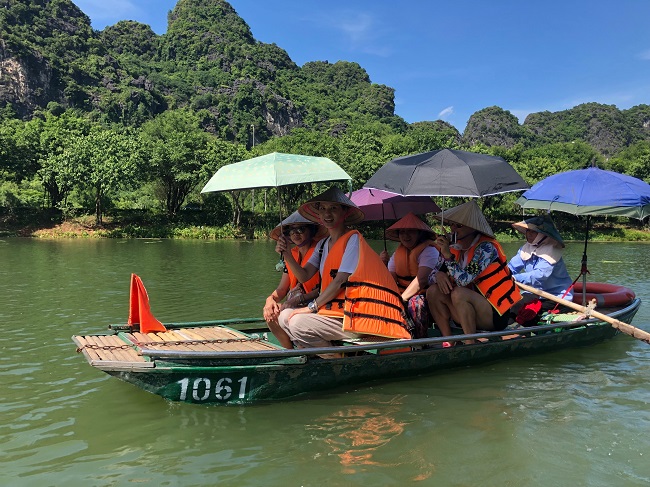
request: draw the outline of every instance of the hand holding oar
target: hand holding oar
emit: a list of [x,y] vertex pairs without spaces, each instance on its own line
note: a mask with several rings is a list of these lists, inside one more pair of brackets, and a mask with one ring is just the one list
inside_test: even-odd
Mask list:
[[542,297],[558,303],[606,322],[623,333],[650,344],[650,333],[618,320],[599,312],[593,310],[589,310],[583,306],[568,300],[560,298],[546,292],[519,282],[515,283],[522,289]]

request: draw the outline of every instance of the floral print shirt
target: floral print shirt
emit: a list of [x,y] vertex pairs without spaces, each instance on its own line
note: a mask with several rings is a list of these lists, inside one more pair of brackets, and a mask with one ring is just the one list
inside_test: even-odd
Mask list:
[[447,260],[445,263],[449,274],[458,286],[464,287],[470,284],[487,268],[489,264],[498,260],[498,252],[495,246],[490,242],[481,242],[477,247],[470,262],[465,266],[454,260]]

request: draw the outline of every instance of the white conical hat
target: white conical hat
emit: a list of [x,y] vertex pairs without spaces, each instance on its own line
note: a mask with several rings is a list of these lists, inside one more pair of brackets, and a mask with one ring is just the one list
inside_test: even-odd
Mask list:
[[280,225],[276,226],[270,233],[269,237],[274,240],[278,241],[281,231],[287,231],[295,227],[304,226],[309,225],[312,229],[312,238],[315,240],[321,240],[327,233],[327,229],[321,225],[313,222],[305,218],[296,211],[283,220]]
[[494,234],[485,217],[474,199],[436,215],[435,218],[448,222],[452,222],[469,227],[492,238],[495,238]]

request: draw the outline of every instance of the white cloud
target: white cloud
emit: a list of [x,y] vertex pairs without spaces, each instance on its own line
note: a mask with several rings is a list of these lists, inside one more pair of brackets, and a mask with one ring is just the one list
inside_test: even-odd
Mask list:
[[643,60],[650,60],[650,49],[647,50],[640,53],[639,53],[638,57]]
[[351,41],[356,43],[368,40],[372,35],[374,22],[371,16],[365,13],[357,13],[346,17],[345,19],[338,22],[336,26],[338,28],[346,34]]
[[439,111],[438,118],[442,120],[443,120],[454,113],[454,107],[452,106],[451,106],[444,108],[440,113]]
[[350,49],[372,55],[383,57],[388,57],[394,52],[394,48],[381,41],[387,31],[377,20],[375,16],[365,12],[356,12],[348,10],[336,12],[329,12],[323,20],[333,28],[339,31],[343,34],[345,39],[349,44]]

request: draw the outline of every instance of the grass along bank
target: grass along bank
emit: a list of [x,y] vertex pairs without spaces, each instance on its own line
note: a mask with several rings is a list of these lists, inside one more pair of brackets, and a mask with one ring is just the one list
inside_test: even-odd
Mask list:
[[[0,220],[0,237],[69,238],[166,238],[189,239],[267,239],[269,233],[277,223],[278,215],[249,215],[244,224],[238,227],[228,223],[220,225],[198,224],[181,219],[171,221],[163,217],[121,218],[107,216],[101,226],[95,225],[94,217],[90,215],[69,218],[59,222],[58,218],[40,214],[20,218],[5,215]],[[612,242],[625,241],[650,241],[650,230],[640,222],[623,218],[619,219],[593,218],[589,234],[590,241]],[[586,221],[569,215],[562,215],[558,217],[554,215],[556,223],[565,241],[584,241]],[[499,221],[491,223],[498,240],[504,242],[521,241],[523,236],[511,227],[511,223],[519,220],[515,218],[510,221]],[[370,239],[383,239],[383,222],[365,222],[357,227],[363,235]],[[439,231],[439,222],[428,217],[428,222],[434,230]],[[384,224],[387,228],[392,223],[388,221]]]

